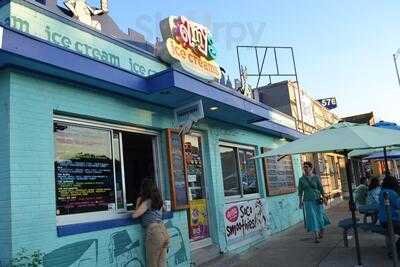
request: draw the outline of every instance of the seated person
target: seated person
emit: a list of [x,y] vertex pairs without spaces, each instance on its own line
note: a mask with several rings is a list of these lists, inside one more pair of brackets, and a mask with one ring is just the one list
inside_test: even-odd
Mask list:
[[381,189],[380,184],[379,178],[378,177],[374,177],[372,178],[371,178],[368,186],[367,203],[367,205],[371,205],[378,207],[379,205],[379,197]]
[[[379,197],[379,220],[381,224],[384,228],[387,228],[387,218],[385,210],[384,197],[384,193],[387,193],[390,203],[390,207],[393,223],[394,234],[400,235],[400,217],[398,209],[400,208],[400,195],[397,193],[400,192],[400,186],[396,178],[392,176],[388,175],[383,180],[381,187],[381,191]],[[400,253],[400,240],[397,240],[396,244],[397,252]]]
[[358,207],[362,205],[366,205],[367,203],[368,188],[367,185],[367,178],[363,177],[362,176],[360,183],[360,184],[354,191],[354,199],[357,206]]
[[[366,222],[367,218],[365,217],[370,216],[371,216],[372,223],[375,225],[378,219],[377,215],[379,207],[379,197],[381,189],[380,185],[380,181],[378,177],[372,177],[374,178],[370,178],[368,188],[367,201],[367,205],[363,207],[368,208],[368,212],[364,215],[364,222]],[[361,209],[360,207],[360,211],[361,213]]]

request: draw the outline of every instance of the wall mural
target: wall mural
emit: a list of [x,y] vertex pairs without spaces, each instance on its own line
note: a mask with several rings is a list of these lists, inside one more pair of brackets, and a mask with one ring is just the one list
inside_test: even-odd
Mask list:
[[[99,239],[89,239],[67,244],[45,254],[40,253],[41,257],[40,261],[44,267],[67,267],[71,266],[82,267],[104,266],[104,263],[108,263],[109,266],[122,267],[120,266],[139,267],[145,267],[145,255],[144,240],[141,238],[132,238],[127,229],[112,233],[104,246],[99,245]],[[171,219],[165,223],[170,236],[170,244],[167,256],[167,266],[190,266],[189,257],[187,253],[187,242],[180,228],[174,225]],[[31,250],[22,249],[25,254],[20,257],[24,264],[30,261],[33,256],[27,254]],[[104,254],[99,251],[99,247],[108,249],[105,255],[108,255],[108,262],[103,260],[99,256]]]
[[279,201],[270,201],[268,204],[267,226],[267,230],[271,232],[271,233],[275,233],[283,230],[293,225],[302,219],[299,210],[298,205],[298,201],[296,201],[297,196],[292,196],[294,197],[280,199]]
[[[115,266],[126,266],[145,267],[144,262],[145,262],[144,258],[140,257],[139,255],[144,253],[139,253],[144,250],[140,245],[140,241],[138,240],[132,241],[129,235],[127,229],[122,231],[116,232],[111,235],[109,245],[109,251],[110,265]],[[140,251],[138,254],[138,250]]]

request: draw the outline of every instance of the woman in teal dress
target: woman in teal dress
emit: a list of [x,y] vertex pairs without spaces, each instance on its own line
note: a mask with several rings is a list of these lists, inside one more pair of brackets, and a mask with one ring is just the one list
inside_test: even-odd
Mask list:
[[300,178],[298,187],[299,199],[299,206],[301,210],[304,206],[305,214],[305,220],[306,228],[308,232],[313,232],[314,239],[315,243],[320,243],[319,239],[323,239],[324,229],[325,227],[330,224],[330,222],[325,212],[323,205],[325,201],[324,192],[320,180],[317,176],[313,175],[313,166],[311,162],[303,162],[304,175]]

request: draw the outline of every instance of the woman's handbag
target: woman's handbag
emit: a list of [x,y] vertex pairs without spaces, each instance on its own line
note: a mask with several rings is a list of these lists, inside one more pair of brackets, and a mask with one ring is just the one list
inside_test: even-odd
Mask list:
[[[318,188],[315,187],[313,183],[308,180],[309,179],[304,177],[304,180],[307,182],[308,186],[315,190],[319,195],[320,193],[319,191]],[[320,197],[316,199],[317,204],[319,205],[323,205],[324,203],[324,199],[321,195]]]

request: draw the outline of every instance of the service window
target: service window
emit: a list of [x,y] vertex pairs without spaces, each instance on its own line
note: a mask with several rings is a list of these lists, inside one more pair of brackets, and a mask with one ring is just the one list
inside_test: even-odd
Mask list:
[[226,197],[230,197],[234,196],[241,197],[248,195],[259,193],[258,181],[255,161],[253,158],[255,154],[253,147],[238,146],[233,144],[221,143],[219,148],[220,152],[223,182],[224,186],[224,192]]
[[158,175],[155,167],[156,141],[156,135],[139,132],[133,132],[123,129],[116,129],[110,126],[96,125],[65,121],[54,121],[55,158],[56,206],[57,222],[60,224],[84,221],[94,221],[102,217],[115,215],[133,208],[139,193],[141,181],[146,178],[156,179]]

